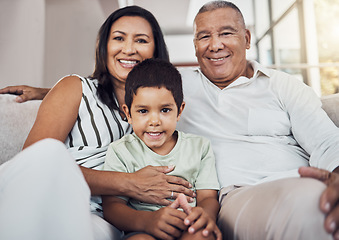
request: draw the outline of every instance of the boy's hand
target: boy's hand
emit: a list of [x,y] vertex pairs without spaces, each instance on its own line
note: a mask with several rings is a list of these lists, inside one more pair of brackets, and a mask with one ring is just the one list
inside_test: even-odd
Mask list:
[[170,207],[175,209],[182,208],[187,215],[191,214],[192,208],[189,204],[185,195],[181,193],[182,194],[179,194],[175,201],[168,207]]
[[147,222],[145,227],[145,231],[155,237],[161,239],[176,239],[180,237],[183,231],[187,229],[187,227],[184,223],[184,220],[187,214],[179,210],[173,208],[169,206],[160,209],[156,211],[152,212],[153,214],[151,218],[146,220]]
[[203,208],[199,207],[194,207],[189,215],[185,218],[184,222],[186,226],[191,226],[188,228],[188,232],[192,234],[196,233],[198,231],[203,229],[202,233],[204,237],[208,237],[211,233],[213,233],[217,240],[221,240],[222,239],[222,235],[219,229],[216,224],[215,220],[210,217],[204,210]]

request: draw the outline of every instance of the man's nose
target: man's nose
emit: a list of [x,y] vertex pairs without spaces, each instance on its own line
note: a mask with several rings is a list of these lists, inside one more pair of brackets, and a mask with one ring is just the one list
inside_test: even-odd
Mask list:
[[222,41],[221,40],[219,36],[213,35],[212,36],[210,40],[209,47],[209,49],[210,51],[217,52],[222,49],[223,49],[224,46]]

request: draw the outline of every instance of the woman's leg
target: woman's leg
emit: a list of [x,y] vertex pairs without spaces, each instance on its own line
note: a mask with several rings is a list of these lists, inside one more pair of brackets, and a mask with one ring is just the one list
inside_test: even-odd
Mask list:
[[90,191],[86,183],[81,171],[62,142],[50,139],[46,139],[39,142],[22,151],[11,160],[0,166],[0,239],[33,239],[37,240],[54,239],[72,239],[93,240],[93,235],[91,216],[89,209]]
[[222,230],[224,239],[300,239],[332,239],[331,235],[326,232],[324,228],[324,223],[325,215],[319,210],[319,202],[320,196],[326,186],[319,181],[308,178],[289,178],[251,186],[242,187],[232,191],[221,198],[220,202],[221,206],[218,222],[220,229]]
[[122,238],[122,232],[120,231],[108,222],[101,217],[93,213],[91,214],[92,220],[92,222],[94,237],[95,240],[118,240]]

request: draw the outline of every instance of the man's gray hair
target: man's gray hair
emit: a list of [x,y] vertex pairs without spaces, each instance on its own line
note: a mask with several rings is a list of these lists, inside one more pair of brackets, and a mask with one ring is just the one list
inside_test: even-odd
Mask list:
[[216,10],[222,8],[231,8],[235,10],[241,17],[241,19],[245,27],[245,23],[244,18],[241,11],[240,10],[236,5],[231,2],[227,1],[223,1],[219,0],[220,1],[212,1],[205,4],[200,8],[195,18],[200,14],[206,12]]

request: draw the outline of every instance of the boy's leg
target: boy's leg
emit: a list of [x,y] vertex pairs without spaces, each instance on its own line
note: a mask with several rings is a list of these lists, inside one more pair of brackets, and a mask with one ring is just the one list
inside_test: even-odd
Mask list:
[[202,233],[203,229],[202,229],[198,231],[193,234],[192,234],[187,231],[184,232],[180,238],[180,240],[215,240],[216,238],[214,234],[212,233],[207,237],[203,236]]
[[147,234],[148,233],[138,232],[134,232],[130,233],[126,235],[121,239],[124,240],[141,240],[139,239],[148,240],[156,240],[156,238],[151,235]]
[[0,166],[0,239],[33,239],[37,240],[54,239],[73,239],[92,240],[93,236],[89,206],[90,192],[81,171],[73,159],[68,152],[63,143],[51,139],[47,139],[39,142],[22,151],[11,160]]
[[219,215],[218,224],[223,234],[223,239],[323,239],[332,239],[332,236],[325,231],[324,226],[325,215],[319,210],[319,202],[320,196],[326,186],[319,181],[308,178],[288,178],[257,185],[243,187],[233,190],[225,196],[222,196],[220,201],[221,207]]

